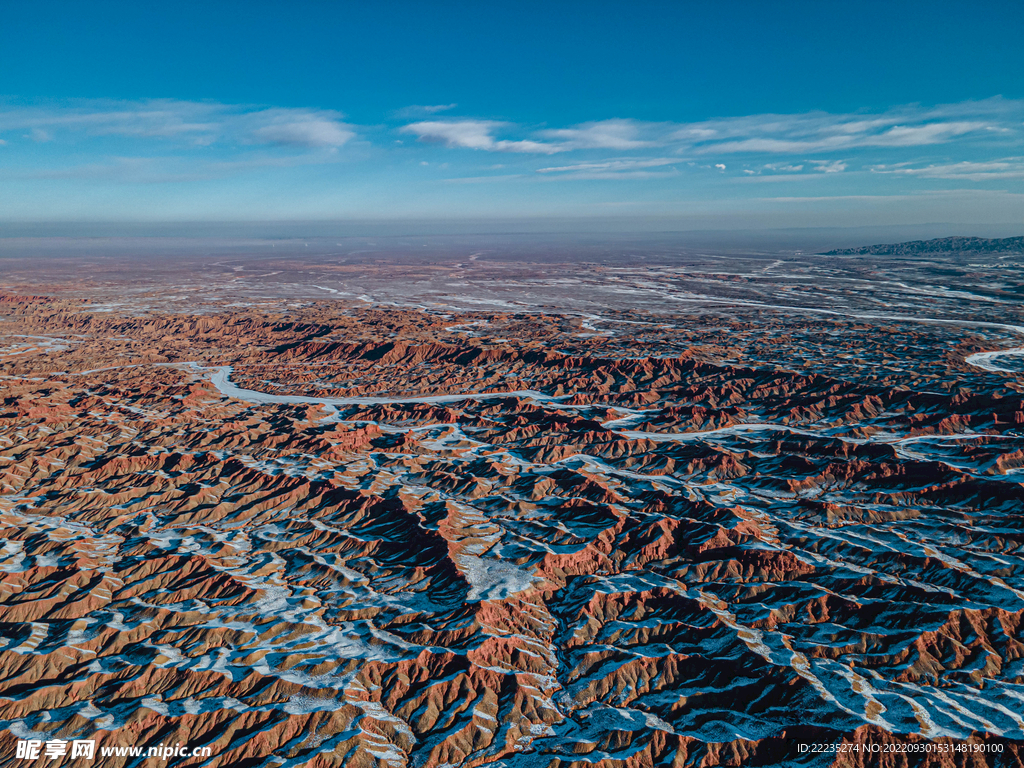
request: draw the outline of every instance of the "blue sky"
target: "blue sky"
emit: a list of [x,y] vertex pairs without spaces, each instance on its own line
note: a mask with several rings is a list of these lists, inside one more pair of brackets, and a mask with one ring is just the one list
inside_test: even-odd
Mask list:
[[847,226],[933,222],[1024,223],[1024,3],[925,3],[612,3],[300,2],[50,3],[5,3],[0,46],[0,219],[117,221],[588,217],[655,217],[686,227]]

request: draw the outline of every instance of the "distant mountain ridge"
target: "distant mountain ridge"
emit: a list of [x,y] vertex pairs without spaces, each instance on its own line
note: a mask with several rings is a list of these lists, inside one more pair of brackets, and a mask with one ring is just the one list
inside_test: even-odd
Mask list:
[[824,255],[911,255],[929,253],[985,253],[1024,252],[1024,237],[1015,237],[996,239],[957,236],[952,237],[913,241],[891,244],[880,244],[855,248],[835,249],[824,253]]

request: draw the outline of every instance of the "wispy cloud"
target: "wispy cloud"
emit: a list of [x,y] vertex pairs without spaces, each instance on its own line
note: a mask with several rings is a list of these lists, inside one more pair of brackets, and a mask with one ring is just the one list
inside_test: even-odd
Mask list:
[[743,170],[749,176],[757,176],[756,181],[772,181],[789,180],[812,177],[817,174],[834,174],[844,172],[848,167],[846,160],[830,160],[812,159],[797,163],[767,163],[762,165],[756,170]]
[[1011,157],[984,162],[966,161],[913,167],[908,162],[890,166],[880,165],[871,168],[871,172],[926,178],[983,181],[999,179],[1024,179],[1024,157]]
[[553,145],[531,140],[499,140],[494,137],[494,132],[508,124],[495,121],[471,120],[459,120],[457,121],[427,121],[410,124],[400,129],[402,132],[414,134],[420,141],[445,144],[445,146],[489,151],[552,154],[562,150]]
[[327,113],[300,110],[280,109],[272,109],[247,115],[247,119],[255,126],[248,132],[248,140],[253,142],[314,148],[330,147],[334,148],[342,146],[355,137],[354,131]]
[[[511,123],[480,119],[455,119],[414,122],[399,129],[417,136],[421,141],[484,151],[547,154],[608,150],[622,153],[655,148],[681,155],[744,154],[748,155],[793,156],[793,161],[779,164],[778,172],[797,172],[791,169],[809,163],[811,172],[837,173],[846,169],[846,160],[828,159],[806,161],[806,156],[820,156],[874,148],[884,151],[976,140],[1008,144],[1021,140],[1024,101],[996,99],[926,108],[910,104],[874,114],[835,114],[819,112],[786,115],[766,114],[732,117],[687,124],[616,119],[588,122],[561,128],[530,129]],[[771,172],[770,163],[762,167]]]
[[558,173],[595,171],[593,172],[626,171],[669,165],[680,162],[678,159],[668,158],[650,158],[646,159],[618,159],[599,162],[582,163],[564,166],[538,168],[537,173]]
[[175,141],[200,146],[219,143],[283,145],[308,148],[341,147],[355,136],[354,130],[342,121],[342,114],[328,110],[289,108],[261,108],[244,105],[166,100],[150,100],[134,102],[118,102],[103,100],[79,100],[57,105],[12,106],[0,104],[0,132],[28,130],[27,136],[34,141],[58,140],[69,137],[121,136],[131,138]]
[[811,161],[815,166],[813,170],[820,173],[838,173],[846,170],[848,166],[845,162],[837,160],[838,161],[828,161],[814,160],[816,161]]
[[458,107],[457,103],[449,103],[451,104],[429,105],[413,105],[405,107],[393,113],[395,117],[409,119],[428,116],[443,112],[449,111]]
[[769,114],[727,118],[677,126],[670,133],[668,141],[683,145],[693,152],[799,154],[822,153],[852,148],[881,147],[912,147],[944,143],[964,137],[977,138],[1003,134],[1007,139],[1019,134],[1020,122],[1024,114],[1024,102],[996,98],[978,102],[966,102],[929,108],[910,105],[894,108],[878,114],[835,114],[816,112],[789,115]]
[[863,139],[863,146],[895,146],[900,147],[925,145],[944,142],[958,136],[997,127],[985,122],[977,121],[954,121],[952,122],[937,122],[914,126],[902,125],[896,125],[877,136],[868,136]]
[[400,131],[416,134],[420,140],[442,143],[447,146],[496,151],[553,154],[576,150],[596,149],[629,150],[655,146],[658,142],[640,137],[642,131],[651,132],[651,125],[629,120],[614,119],[586,123],[568,128],[541,130],[516,140],[494,138],[499,131],[514,132],[517,127],[505,122],[481,120],[455,120],[418,122],[402,127]]
[[573,149],[605,149],[624,150],[635,149],[654,145],[653,141],[641,138],[641,132],[650,131],[650,126],[633,120],[611,119],[602,121],[585,123],[571,128],[543,130],[539,132],[540,136],[550,141],[562,151]]
[[25,137],[28,138],[37,143],[45,143],[53,140],[53,135],[48,131],[39,127],[33,127]]
[[536,172],[540,174],[555,175],[561,178],[588,179],[626,179],[649,178],[660,176],[677,175],[677,170],[672,166],[679,162],[678,158],[621,158],[598,162],[588,162],[569,165],[540,168]]
[[699,152],[732,153],[776,153],[791,154],[814,153],[862,147],[907,147],[941,143],[966,134],[982,131],[992,126],[984,122],[973,121],[936,122],[919,125],[894,125],[882,131],[872,130],[880,121],[860,121],[860,130],[852,130],[849,123],[830,124],[823,122],[804,136],[794,137],[809,129],[802,119],[794,119],[789,125],[778,121],[765,125],[767,129],[791,135],[785,138],[767,135],[730,141],[719,141],[706,142],[695,148]]
[[[401,155],[406,161],[364,163],[358,171],[373,183],[402,184],[403,168],[418,168],[417,185],[441,182],[434,169],[444,170],[449,183],[533,182],[535,189],[562,180],[638,180],[679,177],[669,183],[649,185],[660,190],[707,183],[717,194],[728,195],[733,183],[756,189],[757,182],[807,182],[807,189],[858,192],[883,181],[860,170],[897,177],[972,182],[1024,178],[1024,102],[998,98],[929,108],[911,105],[865,114],[802,113],[749,115],[688,123],[655,122],[618,118],[559,126],[457,116],[455,104],[417,105],[389,114],[384,125],[356,128],[335,110],[153,99],[136,101],[86,100],[25,105],[0,100],[0,139],[5,160],[4,180],[76,180],[132,184],[201,182],[269,168],[282,177],[293,167]],[[502,153],[482,163],[478,153]],[[330,183],[340,187],[345,180],[332,176]],[[955,186],[946,181],[931,186]]]

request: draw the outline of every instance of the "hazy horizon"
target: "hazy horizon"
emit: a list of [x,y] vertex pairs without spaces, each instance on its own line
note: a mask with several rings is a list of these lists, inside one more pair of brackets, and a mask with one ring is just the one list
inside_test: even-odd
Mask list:
[[0,254],[16,249],[40,248],[51,242],[83,241],[136,242],[178,242],[222,247],[241,242],[271,242],[417,238],[483,241],[492,238],[512,244],[526,240],[551,243],[571,241],[606,243],[668,241],[682,248],[707,248],[777,250],[819,250],[956,236],[1002,238],[1024,235],[1024,224],[1004,223],[983,224],[937,223],[836,227],[759,227],[731,228],[687,227],[671,220],[643,219],[506,219],[427,220],[423,219],[307,221],[230,221],[160,222],[74,221],[0,222]]

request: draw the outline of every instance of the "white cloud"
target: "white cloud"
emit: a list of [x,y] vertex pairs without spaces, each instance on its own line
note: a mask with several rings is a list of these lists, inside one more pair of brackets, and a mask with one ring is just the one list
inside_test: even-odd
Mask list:
[[916,146],[944,142],[951,138],[992,127],[986,123],[977,121],[958,121],[960,122],[932,123],[915,126],[896,125],[880,135],[872,138],[866,146]]
[[544,130],[539,133],[544,138],[558,142],[564,150],[575,149],[606,149],[625,150],[651,146],[652,142],[639,139],[641,124],[631,120],[611,119],[602,121],[585,123],[572,128]]
[[898,107],[876,115],[847,115],[818,112],[790,115],[753,115],[674,126],[665,140],[687,147],[696,152],[764,153],[787,154],[816,153],[863,147],[909,147],[942,143],[976,134],[998,134],[1010,139],[1017,132],[1009,127],[1024,113],[1024,102],[994,98],[987,101],[945,105],[928,109],[915,106]]
[[680,161],[676,158],[620,158],[604,161],[579,163],[562,166],[540,168],[536,172],[541,174],[550,175],[554,178],[590,180],[599,179],[645,179],[678,175],[674,165]]
[[491,133],[492,129],[498,127],[501,123],[486,121],[463,120],[446,122],[442,121],[433,121],[413,123],[402,128],[402,132],[415,134],[421,141],[442,143],[450,147],[460,147],[476,149],[492,149],[495,143]]
[[453,109],[458,106],[455,102],[450,104],[442,105],[427,105],[410,107],[412,109],[416,109],[428,114],[432,114]]
[[520,152],[546,154],[554,154],[563,150],[559,147],[544,143],[527,140],[513,141],[504,140],[495,142],[494,147],[497,151],[510,152]]
[[613,172],[628,171],[670,165],[679,161],[677,159],[665,158],[648,158],[646,159],[618,159],[600,162],[582,163],[556,167],[549,167],[538,169],[536,173],[598,172]]
[[421,140],[450,146],[492,151],[552,154],[561,152],[595,150],[628,151],[658,146],[682,154],[740,153],[770,155],[819,155],[867,148],[896,149],[968,140],[981,135],[993,141],[1012,142],[1020,135],[1019,120],[1024,114],[1024,102],[997,98],[981,102],[971,102],[928,108],[909,105],[874,114],[835,114],[820,112],[786,115],[770,114],[752,115],[685,124],[649,122],[618,118],[584,123],[566,127],[527,131],[510,123],[473,119],[414,122],[400,130],[417,134]]
[[[723,141],[703,142],[693,150],[700,152],[805,154],[862,147],[906,147],[942,143],[969,133],[981,131],[990,127],[986,123],[977,121],[959,121],[944,123],[928,123],[920,125],[889,125],[885,131],[868,131],[881,125],[885,121],[867,121],[833,124],[824,121],[812,126],[798,116],[789,125],[779,121],[767,124],[761,130],[765,133],[774,132],[781,135],[773,136],[767,135]],[[745,128],[757,133],[755,126],[737,125],[735,129]],[[675,137],[680,139],[688,133],[676,131]]]
[[332,113],[286,109],[273,109],[251,114],[247,119],[257,126],[249,133],[248,140],[258,143],[298,146],[310,148],[340,147],[356,136],[350,128],[337,120]]
[[55,129],[85,137],[108,136],[163,140],[200,146],[221,142],[281,145],[311,148],[339,147],[356,135],[351,127],[342,122],[340,114],[334,111],[293,108],[259,108],[210,102],[189,102],[169,100],[151,100],[132,102],[101,100],[76,100],[58,105],[21,107],[0,106],[0,130],[28,130],[30,138],[37,141],[46,140]]
[[516,127],[504,122],[466,119],[462,120],[428,121],[414,123],[404,126],[400,131],[416,134],[421,141],[441,143],[447,146],[495,151],[552,154],[574,150],[599,149],[628,150],[651,146],[656,142],[640,138],[641,126],[650,134],[650,126],[634,121],[617,119],[585,123],[570,128],[541,130],[535,133],[536,138],[526,138],[515,140],[498,140],[493,135],[500,130],[512,130]]
[[401,109],[393,113],[395,117],[402,118],[413,118],[427,116],[454,109],[458,106],[455,102],[450,104],[434,105],[412,105]]
[[[522,168],[515,178],[580,179],[646,178],[677,174],[677,166],[696,160],[700,168],[726,171],[725,157],[734,171],[728,178],[750,182],[820,179],[847,171],[849,165],[898,176],[971,181],[1024,178],[1024,158],[1001,155],[1019,155],[1024,135],[1024,101],[995,99],[927,108],[909,105],[875,113],[835,114],[822,112],[750,115],[689,123],[649,122],[618,118],[563,126],[526,126],[497,120],[444,117],[456,104],[419,105],[401,110],[409,116],[396,133],[372,133],[382,152],[401,151],[415,140],[444,147],[541,156],[565,156],[532,173]],[[32,151],[66,160],[64,169],[48,159],[44,173],[138,181],[213,178],[251,168],[329,162],[349,156],[334,151],[355,141],[358,130],[333,110],[152,99],[139,101],[81,100],[24,106],[0,101],[0,134],[15,145],[4,149],[6,158],[26,141],[61,141]],[[414,158],[441,168],[442,149]],[[941,160],[910,148],[942,145]],[[195,148],[211,146],[218,151],[196,153]],[[153,163],[124,159],[154,157]],[[918,156],[914,165],[898,162]]]
[[953,179],[972,181],[982,181],[1000,179],[1024,179],[1024,157],[1010,157],[991,161],[980,162],[966,161],[942,164],[933,164],[921,167],[911,167],[905,163],[892,166],[879,165],[872,168],[872,172],[921,177],[926,178]]
[[824,173],[836,173],[844,171],[848,167],[846,163],[842,161],[812,161],[815,165],[814,171]]
[[676,137],[682,139],[691,138],[695,140],[701,140],[713,138],[718,134],[717,130],[709,128],[684,128],[676,130]]
[[476,120],[460,120],[458,121],[427,121],[410,124],[399,129],[403,132],[415,134],[420,141],[439,143],[452,148],[465,148],[490,151],[552,154],[562,150],[555,145],[529,140],[496,140],[492,134],[497,129],[507,125],[503,122]]

